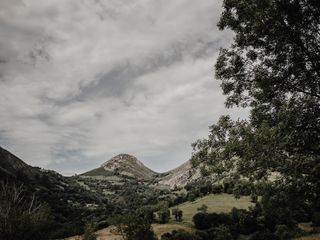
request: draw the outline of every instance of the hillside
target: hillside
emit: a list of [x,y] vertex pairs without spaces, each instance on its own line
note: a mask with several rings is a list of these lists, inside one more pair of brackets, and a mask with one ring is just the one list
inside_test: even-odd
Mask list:
[[157,180],[158,184],[166,186],[172,189],[176,187],[183,187],[187,184],[197,180],[201,176],[200,169],[201,168],[193,168],[190,161],[187,162],[172,170],[162,174],[160,174],[158,179]]
[[198,208],[205,204],[208,208],[207,212],[208,211],[209,213],[213,212],[218,213],[227,213],[231,211],[233,207],[240,209],[247,209],[253,205],[248,196],[244,196],[237,200],[232,194],[228,194],[222,193],[224,194],[212,194],[199,198],[192,202],[186,202],[175,206],[183,211],[183,223],[192,223],[192,217],[198,212]]
[[29,174],[30,176],[36,173],[36,170],[25,163],[20,159],[6,150],[0,147],[0,179],[10,177],[16,178],[18,173],[23,171],[24,172]]
[[98,217],[102,215],[109,214],[114,211],[114,207],[108,203],[105,197],[98,192],[93,192],[88,190],[83,187],[73,178],[65,177],[53,171],[41,169],[39,168],[30,166],[7,150],[0,148],[0,181],[3,181],[3,184],[10,184],[10,186],[23,186],[26,197],[32,197],[34,194],[39,202],[48,204],[51,211],[51,214],[55,223],[51,225],[51,230],[58,229],[54,236],[56,238],[67,235],[78,233],[82,231],[83,222],[89,221],[94,217]]

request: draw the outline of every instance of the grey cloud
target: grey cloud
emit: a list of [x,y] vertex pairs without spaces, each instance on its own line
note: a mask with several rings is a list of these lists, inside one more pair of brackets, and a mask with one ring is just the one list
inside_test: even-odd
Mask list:
[[113,0],[108,1],[90,0],[69,0],[56,4],[50,1],[35,0],[31,1],[3,0],[0,4],[0,23],[1,32],[0,47],[0,144],[15,153],[30,164],[57,170],[64,174],[78,173],[95,167],[120,152],[126,152],[135,155],[155,170],[164,171],[176,166],[189,159],[191,152],[190,143],[207,134],[209,125],[218,119],[219,115],[229,113],[236,117],[246,117],[246,110],[224,110],[224,100],[218,82],[213,79],[213,67],[219,48],[229,43],[232,37],[230,33],[220,33],[215,26],[221,11],[221,1],[193,0],[156,1],[138,0],[133,2]]

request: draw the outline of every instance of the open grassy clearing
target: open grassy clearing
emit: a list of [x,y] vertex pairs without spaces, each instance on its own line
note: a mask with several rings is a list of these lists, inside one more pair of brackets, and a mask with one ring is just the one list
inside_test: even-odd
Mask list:
[[[171,224],[152,224],[152,227],[157,237],[160,239],[161,235],[162,235],[167,232],[172,232],[173,230],[177,230],[181,229],[190,232],[194,231],[193,230],[192,228],[181,224],[173,224],[169,223]],[[117,233],[114,227],[111,227],[113,226],[97,231],[97,240],[122,240],[123,238],[119,235]],[[75,236],[65,239],[66,240],[80,240],[83,239],[79,236]]]
[[314,235],[299,237],[300,238],[296,238],[296,240],[320,240],[320,234],[312,234]]
[[230,194],[211,194],[197,199],[193,202],[189,202],[183,203],[177,206],[177,207],[183,211],[183,222],[188,223],[192,223],[192,218],[198,211],[197,209],[203,205],[204,204],[208,206],[208,212],[214,212],[219,213],[223,212],[225,213],[230,212],[233,207],[235,207],[241,209],[247,209],[254,204],[250,202],[250,197],[242,197],[239,199],[234,198],[234,196]]

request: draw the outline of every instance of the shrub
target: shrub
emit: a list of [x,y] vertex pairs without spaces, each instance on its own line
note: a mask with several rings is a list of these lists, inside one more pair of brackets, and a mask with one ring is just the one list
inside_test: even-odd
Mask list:
[[206,213],[208,208],[208,206],[204,204],[202,206],[201,204],[201,208],[200,206],[197,210],[203,213]]
[[212,187],[212,193],[217,194],[224,192],[223,191],[223,186],[220,184],[214,184]]
[[138,214],[128,214],[128,215],[121,217],[117,220],[116,226],[118,231],[122,237],[123,239],[130,240],[156,240],[155,234],[154,233],[151,227],[151,223],[146,219],[137,215]]
[[217,227],[220,225],[232,225],[232,221],[228,214],[220,213],[221,214],[213,213],[207,213],[199,212],[193,216],[193,221],[197,229],[201,230],[208,229],[212,227]]
[[233,222],[236,225],[237,229],[237,233],[246,234],[250,234],[258,230],[256,218],[251,214],[253,213],[243,209],[239,209],[233,208],[230,215]]
[[196,214],[193,217],[193,221],[195,225],[196,228],[200,230],[202,230],[210,228],[211,225],[208,220],[208,215],[209,214],[200,212]]
[[290,229],[285,225],[277,225],[276,228],[275,234],[282,240],[291,239],[293,236],[292,231],[290,231]]
[[314,214],[313,212],[312,219],[312,225],[315,226],[320,226],[320,212],[315,212]]
[[179,230],[177,231],[175,230],[171,233],[166,233],[161,236],[161,240],[194,240],[194,238],[192,234],[187,232],[183,230]]
[[197,196],[196,195],[195,193],[191,192],[188,194],[188,201],[192,201],[191,202],[195,201]]
[[268,231],[263,231],[265,232],[257,232],[252,235],[249,239],[252,240],[280,240],[280,238],[276,235],[275,234]]
[[96,235],[93,228],[91,224],[87,224],[85,227],[84,231],[83,240],[96,240]]
[[14,184],[0,182],[0,239],[13,240],[17,239],[21,240],[38,239],[44,240],[49,239],[50,227],[52,223],[50,216],[50,211],[49,207],[38,202],[34,196],[30,197],[26,195],[26,192],[22,185],[18,186]]
[[163,207],[158,211],[159,221],[159,222],[163,224],[168,222],[170,218],[170,211],[168,207]]
[[172,208],[172,214],[175,218],[175,220],[181,222],[182,220],[183,212],[182,210],[178,208],[174,208],[173,210]]
[[232,240],[233,238],[229,229],[229,228],[223,225],[221,225],[216,228],[215,227],[214,234],[215,237],[213,238],[216,240]]

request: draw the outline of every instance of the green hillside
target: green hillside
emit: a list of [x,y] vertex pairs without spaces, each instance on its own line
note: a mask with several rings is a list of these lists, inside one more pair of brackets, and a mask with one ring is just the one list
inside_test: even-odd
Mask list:
[[198,211],[197,209],[204,204],[208,207],[208,212],[211,213],[211,212],[222,213],[220,212],[226,213],[230,212],[232,208],[247,209],[253,205],[250,201],[249,197],[244,196],[239,199],[234,198],[233,194],[212,194],[199,198],[192,202],[186,202],[176,206],[183,211],[183,222],[188,223],[192,223],[192,218]]

